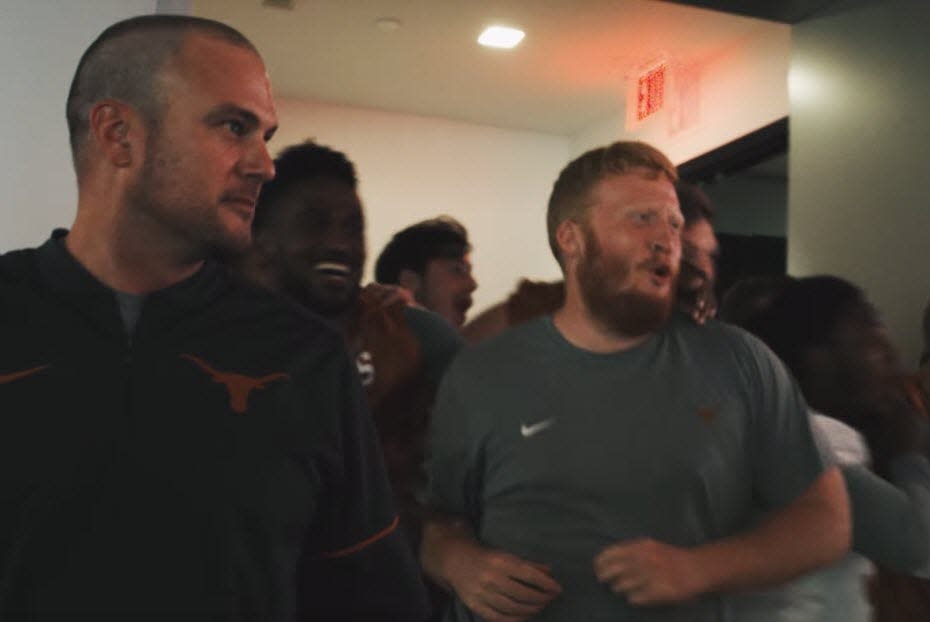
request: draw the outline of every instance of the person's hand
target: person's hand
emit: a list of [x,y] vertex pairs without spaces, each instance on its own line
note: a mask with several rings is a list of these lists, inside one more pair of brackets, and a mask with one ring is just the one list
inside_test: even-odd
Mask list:
[[516,622],[527,620],[542,610],[561,592],[561,587],[552,577],[547,566],[523,560],[513,555],[504,552],[486,548],[474,543],[470,543],[458,549],[447,571],[446,578],[459,598],[471,611],[489,622]]
[[641,539],[617,543],[606,548],[595,557],[593,565],[598,580],[608,585],[617,594],[625,595],[632,605],[650,605],[679,602],[695,597],[703,591],[701,582],[702,570],[696,566],[694,557],[689,550],[669,545],[650,539]]

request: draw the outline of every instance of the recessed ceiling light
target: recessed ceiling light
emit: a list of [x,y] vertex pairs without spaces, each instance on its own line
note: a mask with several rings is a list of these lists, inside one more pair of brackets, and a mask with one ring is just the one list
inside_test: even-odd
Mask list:
[[509,49],[517,46],[526,34],[522,31],[514,28],[499,26],[492,26],[485,29],[478,38],[478,43],[484,46]]
[[375,24],[378,29],[384,32],[392,32],[397,30],[401,27],[401,23],[399,19],[391,17],[384,17],[376,20]]

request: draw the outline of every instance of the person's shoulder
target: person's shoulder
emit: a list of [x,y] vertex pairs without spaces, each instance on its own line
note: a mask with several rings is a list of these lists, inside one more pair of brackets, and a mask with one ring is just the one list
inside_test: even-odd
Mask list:
[[403,316],[409,328],[417,339],[422,349],[457,352],[463,347],[464,342],[461,336],[450,323],[441,316],[431,311],[415,306],[405,306],[403,310]]
[[432,382],[437,384],[452,361],[465,345],[461,336],[450,323],[441,316],[433,312],[414,306],[406,306],[402,312],[408,327],[417,340],[423,359],[423,368],[426,375]]
[[686,352],[689,359],[713,373],[727,373],[738,371],[743,374],[754,374],[758,371],[768,369],[779,365],[775,356],[764,343],[755,336],[740,327],[715,319],[709,319],[703,324],[697,324],[686,313],[677,312],[665,329],[666,333],[682,352]]
[[669,333],[699,344],[703,347],[715,344],[720,347],[755,350],[763,343],[756,337],[742,328],[713,318],[708,319],[704,324],[697,324],[687,313],[676,311],[673,315],[665,329]]
[[473,345],[466,346],[454,362],[463,367],[475,367],[487,369],[499,368],[516,361],[522,368],[526,361],[542,356],[552,343],[552,334],[554,330],[551,324],[551,316],[543,316],[530,321],[510,328],[499,334]]
[[37,259],[37,249],[23,249],[8,252],[0,255],[0,314],[5,322],[11,326],[17,323],[33,312],[37,304],[42,304],[44,286]]
[[505,301],[509,324],[514,325],[529,321],[543,315],[551,314],[563,305],[565,297],[565,288],[564,281],[549,282],[533,281],[524,278],[518,285],[517,290]]
[[15,250],[0,254],[0,284],[9,285],[27,282],[33,278],[35,274],[37,249],[32,248]]
[[283,337],[291,341],[303,341],[310,340],[328,348],[343,347],[343,338],[337,329],[322,317],[292,300],[248,281],[227,268],[223,267],[223,273],[221,277],[225,282],[223,297],[224,313],[243,317],[253,327],[254,337],[271,336]]
[[463,341],[460,335],[450,323],[438,314],[417,306],[406,305],[403,309],[403,313],[406,323],[421,343],[426,342],[439,342],[453,344],[457,348],[461,347]]

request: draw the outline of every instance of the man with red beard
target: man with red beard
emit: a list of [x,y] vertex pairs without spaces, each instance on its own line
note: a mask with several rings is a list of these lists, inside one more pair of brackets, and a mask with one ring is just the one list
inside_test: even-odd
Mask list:
[[[811,436],[803,399],[782,365],[761,344],[741,331],[711,320],[702,328],[674,309],[683,220],[673,186],[677,171],[664,155],[644,143],[621,142],[583,154],[562,171],[551,193],[547,216],[550,244],[565,274],[565,304],[554,314],[530,322],[467,350],[452,364],[440,388],[432,429],[429,496],[437,515],[425,529],[421,558],[428,573],[456,595],[445,620],[666,620],[711,621],[731,619],[727,591],[779,582],[835,560],[849,548],[849,508],[838,469],[823,465]],[[759,506],[771,514],[761,526],[750,523]]]
[[[678,306],[700,324],[715,315],[717,306],[715,292],[716,265],[719,252],[719,245],[712,226],[714,209],[707,195],[696,186],[678,179],[675,188],[685,224],[682,233],[682,257],[677,287]],[[505,300],[485,310],[462,328],[462,335],[468,343],[475,343],[493,336],[512,326],[518,325],[542,315],[553,313],[564,304],[565,296],[565,281],[547,282],[524,279],[519,282],[516,290]]]

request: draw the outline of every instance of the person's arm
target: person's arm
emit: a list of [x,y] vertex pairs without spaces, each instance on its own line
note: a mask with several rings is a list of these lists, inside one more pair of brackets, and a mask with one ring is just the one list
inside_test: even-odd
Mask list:
[[303,541],[305,549],[298,563],[298,618],[336,621],[372,620],[417,622],[427,619],[431,612],[421,570],[412,546],[405,536],[396,511],[376,433],[355,368],[344,351],[341,340],[337,337],[338,351],[318,358],[318,363],[299,376],[302,382],[297,383],[305,398],[291,407],[309,411],[316,427],[323,428],[316,436],[312,458],[305,466],[309,476],[316,480],[319,493],[307,503],[315,515]]
[[853,549],[879,564],[900,572],[925,574],[930,566],[930,462],[927,457],[913,451],[894,458],[889,465],[889,481],[884,480],[864,466],[847,466],[842,469],[849,493],[853,522]]
[[560,589],[544,566],[532,563],[505,552],[482,546],[474,527],[481,522],[484,468],[481,447],[484,425],[480,417],[483,411],[476,411],[470,406],[475,387],[470,379],[474,363],[465,352],[455,360],[446,374],[438,392],[430,433],[430,449],[427,463],[428,483],[425,500],[432,513],[424,522],[420,554],[421,565],[428,576],[441,586],[454,593],[461,602],[477,615],[490,622],[516,622],[534,616],[557,595]]
[[731,591],[780,583],[836,560],[848,550],[851,530],[848,500],[839,470],[835,467],[827,470],[800,496],[751,531],[691,548],[679,548],[649,539],[615,544],[602,551],[594,560],[595,572],[599,580],[610,585],[615,592],[625,594],[632,603],[642,605],[684,601],[703,593]]
[[471,529],[464,521],[445,517],[435,517],[425,523],[421,548],[421,563],[427,575],[442,587],[455,593],[470,610],[490,622],[515,622],[529,619],[540,611],[560,593],[561,588],[550,575],[547,567],[524,560],[505,552],[484,547],[475,540]]
[[497,335],[510,327],[507,310],[507,304],[505,300],[485,310],[462,327],[461,333],[466,342],[470,344],[474,344],[486,339]]

